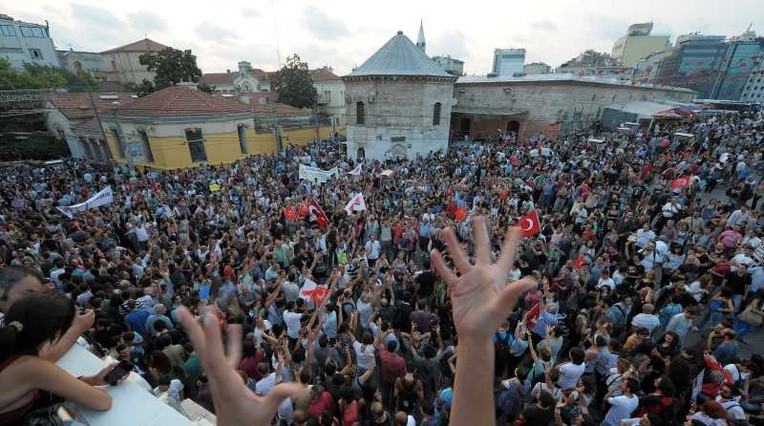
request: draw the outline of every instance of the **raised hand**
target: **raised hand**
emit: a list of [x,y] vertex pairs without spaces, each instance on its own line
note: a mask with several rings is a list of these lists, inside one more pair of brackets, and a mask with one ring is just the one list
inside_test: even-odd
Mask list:
[[228,345],[228,356],[224,353],[219,324],[216,317],[209,312],[202,315],[202,326],[188,309],[182,307],[178,310],[181,322],[201,360],[202,366],[208,378],[219,425],[229,426],[234,425],[269,425],[281,402],[302,390],[303,386],[296,383],[283,383],[274,387],[264,396],[257,396],[247,387],[235,369],[241,359],[242,329],[240,325],[229,326]]
[[431,252],[432,263],[438,273],[450,287],[453,310],[453,318],[459,337],[490,338],[501,323],[509,314],[522,293],[536,287],[536,281],[531,278],[525,278],[511,283],[507,283],[507,276],[513,265],[519,239],[519,228],[511,227],[507,232],[499,259],[492,263],[489,237],[485,217],[480,216],[473,219],[473,240],[475,244],[475,264],[471,264],[465,252],[461,247],[453,230],[449,228],[442,233],[454,264],[461,274],[457,276],[456,272],[447,267],[441,254],[436,249]]

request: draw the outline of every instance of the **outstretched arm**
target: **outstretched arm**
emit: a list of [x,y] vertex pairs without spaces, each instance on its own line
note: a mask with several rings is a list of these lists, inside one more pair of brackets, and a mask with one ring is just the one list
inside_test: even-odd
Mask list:
[[514,261],[520,236],[518,228],[510,228],[507,232],[499,259],[492,264],[491,251],[486,218],[481,216],[473,219],[473,240],[475,244],[475,264],[471,264],[452,229],[446,229],[443,235],[453,261],[461,275],[447,267],[440,253],[436,249],[431,252],[432,262],[437,272],[450,287],[453,306],[453,320],[461,340],[457,350],[459,360],[457,364],[450,424],[455,426],[479,424],[484,425],[495,425],[493,394],[494,357],[492,339],[493,332],[508,315],[522,294],[536,286],[535,280],[526,278],[509,284],[506,279]]

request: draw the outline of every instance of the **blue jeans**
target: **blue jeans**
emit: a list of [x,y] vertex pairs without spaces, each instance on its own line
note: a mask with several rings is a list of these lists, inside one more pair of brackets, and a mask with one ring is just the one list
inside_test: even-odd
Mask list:
[[734,325],[733,327],[737,334],[738,338],[742,337],[751,333],[755,330],[756,326],[740,321],[739,319],[735,319]]

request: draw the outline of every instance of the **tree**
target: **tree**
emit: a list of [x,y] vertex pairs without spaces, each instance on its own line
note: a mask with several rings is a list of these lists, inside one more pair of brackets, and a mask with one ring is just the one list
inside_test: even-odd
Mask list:
[[152,71],[156,73],[153,84],[157,90],[183,82],[197,82],[201,76],[201,71],[198,67],[196,61],[196,56],[188,49],[183,51],[172,48],[167,48],[157,53],[146,53],[139,56],[139,64],[147,66],[148,71]]
[[132,82],[124,84],[124,87],[126,91],[133,93],[139,97],[145,96],[156,91],[154,84],[150,81],[144,78],[140,84],[132,83]]
[[214,93],[216,88],[216,86],[211,85],[204,83],[200,83],[197,85],[197,89],[203,92],[208,93]]
[[285,66],[275,73],[274,77],[271,81],[271,90],[277,93],[277,102],[287,104],[299,108],[313,107],[317,100],[317,92],[310,77],[308,65],[306,62],[301,62],[300,57],[296,54],[288,57]]
[[0,58],[0,90],[35,89],[42,89],[65,88],[70,91],[76,92],[92,90],[96,90],[99,84],[88,72],[78,76],[65,69],[31,63],[25,63],[23,70],[14,69],[9,61],[4,58]]

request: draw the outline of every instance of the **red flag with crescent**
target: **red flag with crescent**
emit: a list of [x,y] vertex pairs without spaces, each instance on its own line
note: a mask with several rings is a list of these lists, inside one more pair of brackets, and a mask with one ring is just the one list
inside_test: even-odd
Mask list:
[[316,307],[320,307],[322,305],[329,295],[329,291],[327,287],[322,285],[318,285],[313,288],[301,291],[301,294],[308,297],[315,303]]
[[691,180],[689,176],[681,176],[671,181],[670,184],[671,188],[675,190],[680,189],[686,189],[690,188]]
[[315,199],[311,197],[311,201],[308,205],[308,209],[309,213],[316,215],[316,221],[319,227],[323,228],[327,226],[329,222],[329,220],[325,213]]
[[533,236],[537,234],[541,231],[540,220],[537,211],[534,209],[530,209],[526,215],[521,218],[517,225],[521,231],[521,238],[529,237]]
[[307,203],[304,200],[299,206],[297,211],[297,215],[301,217],[309,216],[309,212]]
[[292,206],[289,206],[284,209],[284,215],[285,219],[289,222],[293,222],[297,221],[297,214]]

